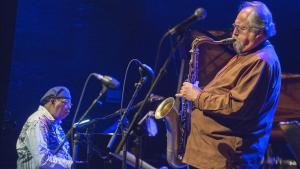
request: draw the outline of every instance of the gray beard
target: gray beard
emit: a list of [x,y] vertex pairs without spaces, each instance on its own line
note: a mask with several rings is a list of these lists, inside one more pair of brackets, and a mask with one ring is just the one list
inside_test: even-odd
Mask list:
[[233,47],[234,49],[237,53],[238,54],[242,53],[243,48],[244,50],[244,46],[239,40],[235,39],[237,40],[233,43]]

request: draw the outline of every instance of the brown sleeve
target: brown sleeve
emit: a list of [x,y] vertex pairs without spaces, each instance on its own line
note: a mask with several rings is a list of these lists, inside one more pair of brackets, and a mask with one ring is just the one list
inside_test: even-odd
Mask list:
[[[262,91],[259,85],[263,85],[267,81],[266,76],[268,74],[269,70],[265,61],[261,60],[257,60],[257,61],[251,64],[246,66],[245,68],[241,70],[241,74],[238,78],[236,85],[232,89],[228,90],[222,94],[215,94],[211,92],[204,91],[199,94],[197,98],[194,102],[196,107],[197,108],[203,111],[209,111],[213,113],[221,114],[226,115],[230,115],[235,112],[237,112],[244,106],[249,102],[255,102],[255,98],[250,99],[250,97],[254,97],[259,95],[263,95],[267,92],[266,90]],[[251,105],[253,104],[248,104]]]

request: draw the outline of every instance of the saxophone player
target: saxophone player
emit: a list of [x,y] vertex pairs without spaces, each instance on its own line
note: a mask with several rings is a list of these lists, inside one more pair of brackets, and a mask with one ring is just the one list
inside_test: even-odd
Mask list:
[[188,138],[183,161],[193,167],[204,169],[257,169],[262,163],[264,154],[267,146],[271,131],[273,118],[278,101],[280,91],[281,79],[281,70],[279,61],[276,53],[272,45],[268,39],[276,34],[275,26],[273,22],[272,15],[268,8],[264,3],[257,1],[243,3],[233,25],[234,29],[232,35],[235,40],[233,47],[237,54],[228,62],[224,68],[220,70],[211,82],[202,89],[188,82],[184,82],[176,97],[182,97],[187,100],[192,101],[195,107],[191,114],[191,130]]

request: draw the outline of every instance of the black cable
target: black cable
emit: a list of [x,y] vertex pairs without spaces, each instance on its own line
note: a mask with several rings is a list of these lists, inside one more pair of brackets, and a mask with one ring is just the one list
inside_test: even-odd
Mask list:
[[79,111],[79,109],[81,105],[82,100],[87,86],[88,82],[91,77],[92,75],[93,77],[93,73],[90,73],[86,80],[80,96],[79,102],[78,102],[75,113],[74,112],[74,116],[72,122],[72,127],[74,125],[77,115]]
[[140,62],[140,61],[136,59],[132,59],[132,61],[131,59],[126,68],[126,69],[123,82],[122,94],[121,99],[121,105],[120,109],[123,109],[124,95],[125,88],[126,84],[128,71],[130,67],[133,62]]

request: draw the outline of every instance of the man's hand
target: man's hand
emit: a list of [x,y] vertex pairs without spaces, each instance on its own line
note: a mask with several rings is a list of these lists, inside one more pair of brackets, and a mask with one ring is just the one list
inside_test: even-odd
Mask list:
[[175,95],[177,97],[182,97],[186,99],[187,100],[192,101],[196,100],[198,95],[202,90],[198,87],[197,87],[192,84],[188,82],[184,82],[182,88],[181,86],[180,92]]

